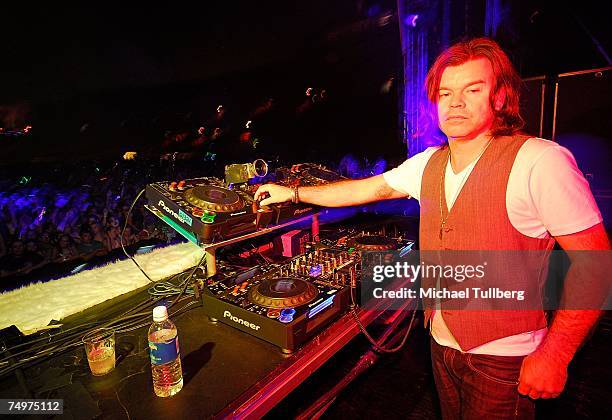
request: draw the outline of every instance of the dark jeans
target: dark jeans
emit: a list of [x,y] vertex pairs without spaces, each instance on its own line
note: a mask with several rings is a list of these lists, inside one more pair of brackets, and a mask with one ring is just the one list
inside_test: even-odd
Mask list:
[[518,393],[518,380],[521,366],[524,356],[494,356],[463,353],[454,349],[437,344],[432,337],[431,342],[432,365],[435,381],[441,407],[442,415],[445,420],[454,419],[476,419],[480,420],[491,419],[534,419],[534,402]]

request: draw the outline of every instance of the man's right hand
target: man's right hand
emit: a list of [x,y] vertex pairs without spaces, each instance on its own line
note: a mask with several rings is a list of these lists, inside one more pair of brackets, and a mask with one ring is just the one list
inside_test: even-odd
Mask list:
[[261,200],[259,204],[261,206],[277,203],[291,201],[293,196],[293,192],[291,188],[285,187],[280,185],[272,184],[265,184],[258,188],[254,195],[254,199],[258,201]]

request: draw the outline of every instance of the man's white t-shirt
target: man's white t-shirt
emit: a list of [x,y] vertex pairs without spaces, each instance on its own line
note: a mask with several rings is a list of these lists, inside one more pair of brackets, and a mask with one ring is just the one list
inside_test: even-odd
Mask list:
[[[514,228],[526,236],[538,238],[571,234],[585,230],[601,222],[602,218],[588,184],[570,151],[554,142],[536,138],[529,138],[519,150],[509,176],[506,194],[506,206],[509,219]],[[383,174],[385,180],[392,188],[418,200],[420,199],[421,181],[426,164],[438,147],[430,147],[423,152],[411,157],[399,166]],[[537,348],[547,334],[547,328],[506,337],[486,343],[469,351],[469,353],[509,356],[520,356],[529,354]],[[449,162],[446,167],[445,180],[445,194],[447,204],[450,210],[478,159],[477,159],[456,175]],[[440,344],[463,351],[446,325],[439,311],[435,311],[431,323],[431,332],[434,339]]]

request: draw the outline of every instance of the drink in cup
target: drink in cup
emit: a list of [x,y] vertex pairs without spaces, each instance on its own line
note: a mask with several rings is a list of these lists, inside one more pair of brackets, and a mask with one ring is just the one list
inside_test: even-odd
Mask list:
[[94,376],[101,376],[106,374],[113,370],[115,366],[115,334],[114,330],[105,328],[99,328],[91,331],[84,336],[82,340],[84,344],[88,361],[91,371]]

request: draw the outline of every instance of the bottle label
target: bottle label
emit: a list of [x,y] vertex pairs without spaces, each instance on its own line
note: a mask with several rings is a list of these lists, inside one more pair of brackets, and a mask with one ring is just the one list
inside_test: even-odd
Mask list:
[[165,364],[171,362],[177,358],[180,354],[179,349],[179,345],[178,336],[176,336],[169,340],[162,342],[153,342],[149,340],[150,355],[151,363],[154,365],[160,365]]

